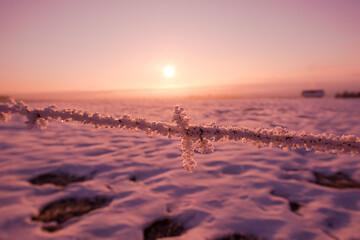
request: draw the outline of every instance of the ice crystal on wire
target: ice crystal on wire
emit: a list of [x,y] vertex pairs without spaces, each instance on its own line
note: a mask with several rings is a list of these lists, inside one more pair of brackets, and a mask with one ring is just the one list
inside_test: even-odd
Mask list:
[[214,151],[214,147],[213,145],[208,139],[202,138],[203,139],[199,139],[195,144],[195,148],[198,152],[203,153],[212,153]]
[[173,115],[171,121],[173,122],[180,127],[184,128],[188,127],[191,119],[188,117],[186,112],[183,108],[179,106],[175,106],[173,111]]
[[181,146],[183,162],[183,167],[184,167],[186,171],[191,172],[193,171],[197,164],[195,160],[194,161],[195,154],[194,149],[194,145],[193,141],[189,136],[182,138],[181,142]]
[[175,123],[180,129],[182,136],[181,135],[182,138],[180,147],[182,151],[183,165],[183,166],[188,172],[192,172],[194,168],[195,168],[197,164],[194,159],[195,155],[194,150],[195,146],[191,136],[190,137],[189,124],[191,119],[188,117],[186,112],[183,107],[175,106],[174,110],[173,111],[173,115],[171,121]]
[[7,119],[7,114],[3,113],[0,113],[0,121],[6,121]]
[[36,128],[34,127],[45,128],[47,125],[47,120],[46,120],[43,118],[41,118],[41,114],[36,111],[32,111],[27,115],[28,121],[25,122],[25,123],[29,129]]

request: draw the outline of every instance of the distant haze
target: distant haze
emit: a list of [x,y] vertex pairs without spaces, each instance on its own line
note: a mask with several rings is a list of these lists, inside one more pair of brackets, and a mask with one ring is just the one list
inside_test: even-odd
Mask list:
[[128,99],[220,99],[243,98],[292,98],[301,97],[302,90],[317,89],[325,90],[325,97],[334,97],[335,94],[345,91],[350,91],[354,89],[360,89],[360,82],[356,83],[350,82],[343,82],[341,86],[336,82],[325,82],[327,83],[316,84],[316,85],[304,83],[289,84],[285,85],[280,83],[274,84],[263,83],[258,84],[229,85],[186,87],[177,88],[149,89],[131,89],[100,91],[72,91],[41,93],[17,93],[10,96],[20,99],[35,101],[58,100],[64,101],[81,100],[105,100]]

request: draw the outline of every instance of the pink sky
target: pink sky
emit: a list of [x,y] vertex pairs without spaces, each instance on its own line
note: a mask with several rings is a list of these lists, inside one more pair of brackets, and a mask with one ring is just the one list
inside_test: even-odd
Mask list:
[[[162,88],[170,86],[215,85],[283,82],[289,84],[301,81],[320,82],[346,80],[356,82],[360,82],[360,1],[308,0],[291,1],[285,0],[263,1],[250,0],[218,1],[102,1],[80,0],[49,1],[5,0],[0,2],[0,94],[9,94],[19,92],[82,91],[148,88]],[[163,67],[170,64],[176,67],[176,76],[167,80],[162,74]]]

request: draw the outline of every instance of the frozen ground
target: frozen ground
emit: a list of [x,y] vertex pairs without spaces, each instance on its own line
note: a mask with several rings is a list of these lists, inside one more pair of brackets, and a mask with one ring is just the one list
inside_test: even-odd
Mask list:
[[[27,130],[22,117],[15,117],[10,121],[0,124],[0,239],[116,239],[139,240],[144,238],[144,230],[158,220],[169,218],[186,229],[181,235],[168,238],[187,240],[218,239],[235,233],[266,239],[360,239],[360,156],[321,154],[299,150],[285,152],[276,148],[258,148],[252,145],[231,142],[215,143],[215,153],[196,155],[198,166],[191,175],[182,168],[178,139],[169,139],[162,137],[149,137],[142,132],[132,132],[110,129],[98,129],[78,124],[51,122],[46,129]],[[360,136],[360,100],[320,99],[274,99],[270,100],[216,100],[185,102],[160,101],[51,103],[59,107],[76,108],[103,114],[141,116],[149,119],[169,122],[175,103],[185,107],[193,123],[209,123],[215,121],[217,125],[273,128],[279,126],[298,131],[305,131],[316,134],[322,132]],[[45,220],[39,214],[49,203],[60,203],[60,212],[76,202],[79,209],[94,206],[95,210],[87,209],[80,217],[64,216],[51,220]],[[35,107],[46,106],[50,103],[30,103]]]

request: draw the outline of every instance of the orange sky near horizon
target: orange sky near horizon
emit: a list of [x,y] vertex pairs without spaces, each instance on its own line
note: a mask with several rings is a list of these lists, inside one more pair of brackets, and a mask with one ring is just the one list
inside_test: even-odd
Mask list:
[[[262,1],[255,0],[189,1],[112,1],[76,0],[52,1],[2,0],[0,6],[0,94],[58,91],[83,91],[150,88],[162,88],[170,86],[215,85],[283,82],[289,84],[300,81],[339,81],[345,80],[360,82],[360,1],[352,0],[345,1],[337,0],[298,0],[290,1],[284,0]],[[176,74],[171,78],[164,78],[163,68],[168,65],[175,66]]]

